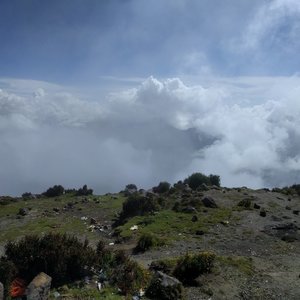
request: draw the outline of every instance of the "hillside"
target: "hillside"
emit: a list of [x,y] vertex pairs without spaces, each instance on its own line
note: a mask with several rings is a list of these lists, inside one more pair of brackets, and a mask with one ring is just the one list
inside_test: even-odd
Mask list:
[[[273,190],[264,189],[254,190],[246,188],[227,188],[203,185],[195,190],[180,183],[165,191],[125,191],[116,194],[77,196],[71,192],[57,197],[35,196],[20,198],[0,197],[0,246],[2,255],[7,241],[14,241],[28,234],[42,235],[49,232],[68,233],[76,236],[81,240],[88,239],[94,247],[101,238],[110,250],[123,249],[137,262],[147,268],[156,261],[177,258],[188,253],[198,253],[202,251],[210,251],[216,255],[214,266],[210,273],[199,276],[194,283],[185,285],[185,299],[300,299],[300,214],[300,197],[295,191]],[[137,251],[136,247],[139,237],[151,235],[158,243],[146,247],[144,252]],[[127,214],[123,212],[128,198],[137,203],[144,201],[153,205],[146,209],[142,206],[130,208]],[[96,294],[95,299],[110,299],[104,297],[102,298]],[[121,295],[111,299],[122,299]],[[70,295],[64,299],[72,299]]]

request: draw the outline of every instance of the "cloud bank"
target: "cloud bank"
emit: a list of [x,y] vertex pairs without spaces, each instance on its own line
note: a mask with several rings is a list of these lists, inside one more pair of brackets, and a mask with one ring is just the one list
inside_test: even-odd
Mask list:
[[53,184],[61,184],[67,187],[77,187],[87,184],[100,193],[118,191],[131,181],[142,187],[148,188],[163,180],[174,182],[196,171],[221,175],[222,184],[226,186],[238,186],[245,185],[250,187],[279,186],[300,182],[300,105],[298,100],[300,89],[300,81],[297,77],[289,78],[252,78],[218,79],[200,84],[187,84],[177,78],[161,80],[150,77],[136,87],[113,93],[104,98],[90,101],[73,93],[63,92],[63,87],[56,88],[48,84],[28,82],[27,89],[24,81],[7,81],[0,93],[0,194],[10,194],[17,195],[26,191],[41,192]]

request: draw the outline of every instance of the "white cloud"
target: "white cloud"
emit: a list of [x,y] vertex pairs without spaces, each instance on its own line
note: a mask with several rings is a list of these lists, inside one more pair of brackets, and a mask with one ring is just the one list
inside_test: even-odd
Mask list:
[[300,78],[234,78],[215,79],[202,85],[187,85],[177,78],[161,80],[151,77],[134,88],[111,94],[105,101],[91,102],[69,93],[62,92],[63,87],[54,90],[46,85],[32,86],[32,92],[27,86],[25,94],[22,87],[15,88],[15,93],[0,90],[0,162],[2,167],[0,171],[0,193],[21,193],[26,191],[41,192],[51,185],[59,183],[69,187],[88,184],[100,192],[119,190],[127,183],[133,182],[143,187],[149,187],[163,180],[176,181],[196,171],[220,174],[224,185],[232,186],[245,185],[252,187],[292,184],[296,181],[300,181],[299,155],[300,145],[300,107],[298,99],[300,84]]

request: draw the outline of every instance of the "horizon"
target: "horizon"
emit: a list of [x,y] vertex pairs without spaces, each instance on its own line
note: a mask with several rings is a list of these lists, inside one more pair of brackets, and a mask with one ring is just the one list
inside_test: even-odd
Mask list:
[[223,186],[246,186],[250,188],[279,187],[300,183],[300,101],[300,59],[298,54],[300,49],[300,4],[297,0],[243,1],[174,0],[158,1],[135,0],[89,1],[77,0],[29,1],[3,0],[0,4],[0,32],[3,40],[0,56],[0,195],[20,195],[25,192],[39,193],[56,184],[72,187],[90,186],[99,194],[120,190],[130,182],[142,187],[151,187],[163,180],[174,183],[195,172],[220,175]]

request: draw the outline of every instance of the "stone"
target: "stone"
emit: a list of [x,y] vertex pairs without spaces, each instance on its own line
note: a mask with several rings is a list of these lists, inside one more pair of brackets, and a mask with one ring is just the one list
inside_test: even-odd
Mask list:
[[293,214],[298,215],[299,215],[299,210],[293,210]]
[[193,222],[197,222],[198,220],[198,219],[197,215],[193,215],[192,219],[190,220]]
[[24,216],[28,215],[29,211],[28,208],[20,208],[18,214],[18,215],[23,216]]
[[196,213],[197,212],[196,208],[191,206],[188,206],[184,208],[183,211],[183,212],[190,213]]
[[196,233],[196,235],[204,235],[204,231],[202,230],[197,230]]
[[27,299],[28,300],[46,300],[50,297],[49,296],[51,285],[52,278],[46,274],[42,272],[35,277],[27,287],[26,291]]
[[262,208],[259,215],[262,217],[266,217],[266,211],[263,209]]
[[177,279],[168,275],[163,273],[163,272],[158,271],[154,276],[148,289],[146,293],[146,295],[152,299],[160,299],[171,300],[178,299],[176,300],[184,299],[184,295],[183,286],[181,282]]
[[284,207],[287,209],[285,210],[291,210],[291,207],[289,206]]
[[97,220],[96,219],[91,217],[90,220],[90,224],[92,225],[96,225],[97,224]]
[[217,208],[218,207],[215,201],[212,197],[208,196],[206,198],[205,196],[202,200],[202,204],[203,203],[205,207],[213,208]]
[[0,281],[0,300],[3,300],[4,298],[4,288],[2,283]]
[[255,203],[254,202],[254,207],[253,205],[254,209],[260,209],[260,205],[259,205]]
[[55,212],[59,212],[61,210],[57,207],[54,207],[53,210]]

